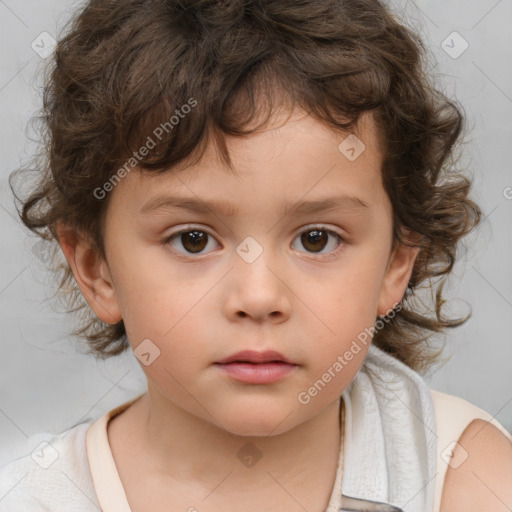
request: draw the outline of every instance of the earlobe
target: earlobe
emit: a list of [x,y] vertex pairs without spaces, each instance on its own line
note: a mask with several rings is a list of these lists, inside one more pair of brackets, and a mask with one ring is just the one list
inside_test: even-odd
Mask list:
[[71,269],[82,294],[97,317],[105,323],[112,324],[118,323],[122,317],[108,267],[106,262],[87,240],[74,229],[59,223],[57,227],[58,240],[62,251]]
[[378,306],[377,315],[386,315],[402,300],[410,280],[416,259],[420,250],[418,246],[409,246],[401,243],[396,246],[391,255],[384,280],[382,286]]

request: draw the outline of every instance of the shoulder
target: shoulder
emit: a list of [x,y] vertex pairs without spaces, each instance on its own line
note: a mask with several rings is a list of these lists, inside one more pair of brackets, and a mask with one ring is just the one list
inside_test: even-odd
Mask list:
[[492,423],[482,418],[475,418],[467,425],[453,448],[451,459],[453,463],[449,464],[445,478],[442,495],[440,512],[475,512],[483,510],[490,512],[509,512],[512,508],[512,441],[499,428]]
[[[435,414],[437,454],[437,465],[434,508],[436,512],[456,512],[460,510],[467,512],[485,510],[491,512],[510,511],[512,503],[507,495],[512,489],[512,470],[510,466],[512,462],[512,436],[490,413],[459,397],[431,389]],[[495,505],[490,497],[494,495]],[[486,506],[481,505],[482,499]]]
[[58,435],[39,434],[28,439],[24,455],[0,467],[0,512],[13,512],[21,510],[56,512],[62,510],[89,510],[94,500],[95,494],[88,464],[85,443],[85,437],[89,424],[84,422]]

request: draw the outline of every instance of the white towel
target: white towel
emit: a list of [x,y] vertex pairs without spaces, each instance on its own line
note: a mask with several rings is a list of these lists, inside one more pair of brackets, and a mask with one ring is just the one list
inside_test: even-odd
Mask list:
[[436,439],[433,403],[428,386],[423,377],[403,363],[385,352],[372,343],[362,367],[342,394],[345,405],[345,441],[344,470],[341,489],[344,496],[374,501],[393,505],[407,512],[431,512],[433,508],[436,465]]

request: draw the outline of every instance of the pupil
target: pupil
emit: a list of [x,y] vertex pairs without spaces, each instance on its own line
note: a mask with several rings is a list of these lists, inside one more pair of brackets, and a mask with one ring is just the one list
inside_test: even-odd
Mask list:
[[199,231],[191,231],[181,235],[182,242],[187,251],[194,253],[202,251],[206,245],[207,241],[207,234],[203,232]]
[[[304,246],[309,249],[308,245],[313,247],[313,252],[316,250],[320,251],[326,246],[327,242],[327,232],[324,230],[311,230],[313,231],[306,232],[301,235],[301,240]],[[321,245],[321,247],[318,246]]]

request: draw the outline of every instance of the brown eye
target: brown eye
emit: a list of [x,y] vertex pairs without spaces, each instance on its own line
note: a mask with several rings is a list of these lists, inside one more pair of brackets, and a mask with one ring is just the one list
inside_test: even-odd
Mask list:
[[[325,229],[316,228],[314,229],[310,229],[301,233],[300,238],[300,243],[307,251],[307,252],[320,254],[329,253],[335,253],[337,249],[343,241],[340,235],[333,231]],[[327,248],[329,250],[323,250]]]
[[301,241],[304,247],[313,252],[320,252],[326,245],[328,241],[328,236],[325,230],[314,230],[306,232],[301,235]]
[[188,230],[186,231],[181,231],[170,236],[165,242],[166,244],[170,244],[176,251],[185,254],[201,254],[204,250],[214,238],[204,231],[198,230]]
[[208,235],[206,233],[199,231],[190,231],[183,233],[180,235],[183,246],[186,250],[192,253],[197,253],[202,251],[206,247],[207,243],[207,239]]

